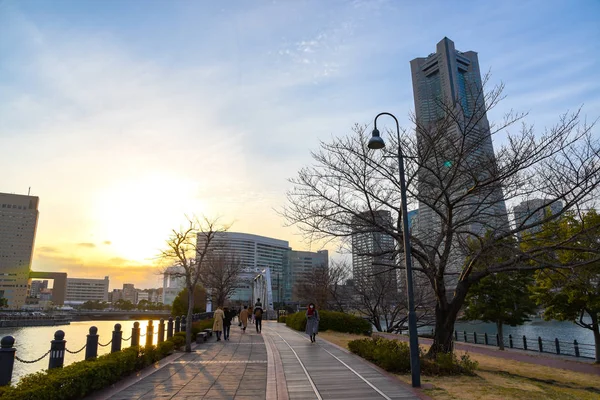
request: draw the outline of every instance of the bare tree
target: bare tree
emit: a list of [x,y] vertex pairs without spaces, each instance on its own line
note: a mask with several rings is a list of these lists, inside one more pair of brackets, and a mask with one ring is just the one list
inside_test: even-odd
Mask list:
[[[174,267],[168,271],[175,278],[184,277],[188,295],[188,301],[186,333],[186,352],[191,352],[192,318],[193,314],[195,289],[201,282],[201,277],[207,266],[209,260],[213,256],[215,249],[213,243],[217,233],[226,231],[228,227],[219,224],[217,219],[211,219],[204,217],[200,219],[187,217],[187,225],[178,230],[174,229],[166,243],[166,249],[159,253],[164,262]],[[200,235],[203,240],[198,240]]]
[[223,306],[225,302],[234,292],[242,282],[241,274],[243,269],[241,260],[232,255],[219,253],[220,254],[211,254],[207,259],[201,269],[200,280],[203,286],[211,291],[210,295],[215,302],[217,306]]
[[[372,151],[366,145],[369,137],[365,126],[355,125],[352,136],[334,139],[329,143],[321,143],[320,150],[313,153],[314,165],[303,168],[291,182],[295,186],[287,194],[289,204],[281,211],[289,223],[298,225],[307,238],[318,240],[341,238],[348,244],[357,221],[393,236],[399,255],[403,252],[402,220],[397,159],[400,150],[406,163],[408,202],[419,206],[419,228],[411,234],[411,247],[415,270],[429,282],[435,301],[435,335],[429,356],[452,351],[454,324],[470,286],[489,274],[526,269],[575,267],[597,261],[598,255],[593,260],[564,264],[543,256],[549,252],[564,248],[577,249],[579,232],[574,232],[564,241],[524,248],[513,239],[532,228],[545,229],[545,223],[576,207],[588,208],[597,195],[600,182],[600,145],[592,133],[592,125],[580,121],[580,111],[560,116],[557,124],[536,136],[532,127],[524,124],[517,133],[510,129],[526,116],[510,111],[498,125],[488,123],[487,114],[502,98],[503,86],[488,91],[470,92],[471,107],[466,111],[458,99],[450,103],[439,101],[436,119],[426,123],[413,118],[415,131],[387,135],[388,145],[383,151]],[[502,200],[512,204],[532,198],[544,199],[542,209],[558,201],[563,205],[561,212],[538,218],[535,208],[517,222],[511,218]],[[384,224],[375,217],[378,210],[390,210],[394,219],[394,224]],[[500,133],[507,137],[494,154],[491,139]],[[498,253],[509,255],[498,259]]]
[[342,311],[345,303],[343,288],[343,283],[348,279],[348,270],[345,264],[332,261],[329,267],[323,266],[313,268],[309,273],[301,274],[297,277],[293,289],[295,297],[301,301],[306,302],[314,302],[319,308]]

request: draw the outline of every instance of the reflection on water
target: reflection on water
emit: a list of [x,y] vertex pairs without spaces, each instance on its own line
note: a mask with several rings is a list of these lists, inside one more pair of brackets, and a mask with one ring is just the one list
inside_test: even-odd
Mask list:
[[[91,326],[97,326],[100,344],[106,344],[111,341],[115,323],[121,323],[124,339],[130,339],[134,321],[129,319],[125,321],[85,321],[73,322],[69,325],[56,326],[10,328],[0,328],[0,337],[11,335],[15,338],[16,355],[20,358],[26,360],[33,360],[38,358],[50,349],[50,343],[54,338],[54,333],[58,330],[63,330],[65,334],[66,346],[70,351],[76,351],[82,348],[86,343],[86,337]],[[13,375],[13,383],[17,382],[21,376],[47,369],[49,356],[34,364],[25,364],[15,360]],[[65,366],[74,362],[83,360],[85,356],[85,350],[77,354],[65,353]],[[111,345],[104,347],[98,346],[98,355],[110,353]],[[139,321],[141,336],[146,333],[148,321]],[[156,344],[156,340],[159,320],[153,320],[154,336],[153,343]],[[122,342],[122,348],[130,347],[130,340]],[[140,343],[144,344],[146,337],[140,338]]]

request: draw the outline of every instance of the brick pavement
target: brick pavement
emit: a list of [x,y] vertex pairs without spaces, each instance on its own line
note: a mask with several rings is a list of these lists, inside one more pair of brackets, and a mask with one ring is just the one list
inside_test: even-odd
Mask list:
[[190,399],[251,400],[358,399],[413,400],[425,397],[397,379],[358,357],[336,346],[317,337],[317,343],[311,344],[307,337],[274,322],[264,321],[262,334],[256,334],[251,326],[242,334],[237,326],[232,327],[231,340],[216,342],[214,336],[208,342],[196,345],[192,353],[176,353],[137,375],[129,377],[112,388],[89,396],[87,400],[164,399]]

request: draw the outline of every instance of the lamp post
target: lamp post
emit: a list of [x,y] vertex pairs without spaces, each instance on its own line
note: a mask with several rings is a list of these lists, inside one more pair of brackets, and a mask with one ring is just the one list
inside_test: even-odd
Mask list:
[[418,342],[414,301],[412,264],[407,211],[406,188],[404,165],[401,146],[399,124],[397,119],[392,113],[382,112],[375,117],[374,122],[374,128],[372,132],[372,136],[368,143],[369,149],[381,149],[385,147],[385,142],[381,137],[377,127],[377,120],[380,116],[385,115],[392,117],[395,121],[397,130],[398,150],[398,158],[400,181],[401,207],[403,230],[403,237],[405,257],[405,264],[407,280],[409,338],[412,387],[420,387],[420,366]]

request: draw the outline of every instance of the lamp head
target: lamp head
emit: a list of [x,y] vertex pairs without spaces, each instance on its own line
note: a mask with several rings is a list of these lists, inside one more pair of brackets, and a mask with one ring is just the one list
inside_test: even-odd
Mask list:
[[371,149],[381,149],[385,147],[385,143],[381,137],[380,138],[380,133],[378,129],[374,128],[372,132],[372,136],[369,141],[367,146]]

